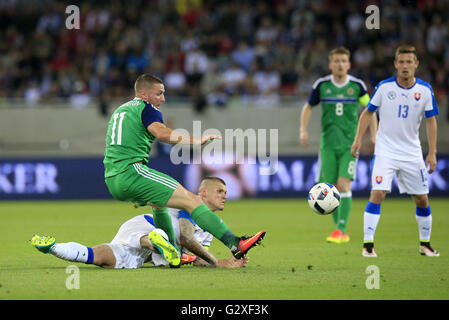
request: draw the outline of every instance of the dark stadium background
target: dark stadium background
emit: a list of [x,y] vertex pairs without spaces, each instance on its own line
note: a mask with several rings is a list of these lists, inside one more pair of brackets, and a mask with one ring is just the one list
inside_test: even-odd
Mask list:
[[[279,129],[279,171],[274,176],[260,177],[252,166],[228,166],[214,170],[206,166],[172,165],[165,146],[155,145],[151,160],[156,169],[168,172],[193,191],[200,176],[207,174],[218,174],[230,181],[231,198],[250,197],[303,197],[313,183],[313,173],[319,142],[319,110],[315,108],[309,128],[311,146],[307,149],[301,148],[298,138],[299,113],[315,80],[328,73],[326,56],[332,48],[342,45],[351,50],[351,74],[364,80],[370,93],[379,81],[394,74],[393,64],[394,50],[399,44],[408,43],[416,46],[420,61],[418,76],[433,86],[439,108],[438,169],[430,178],[431,196],[447,196],[449,191],[449,119],[448,115],[449,47],[449,1],[309,1],[305,0],[253,1],[180,0],[164,1],[64,1],[0,0],[0,199],[80,199],[109,197],[103,181],[102,157],[108,116],[114,108],[133,97],[133,83],[138,74],[147,72],[155,74],[165,81],[167,101],[162,108],[167,123],[173,127],[191,129],[192,121],[202,120],[203,129],[216,128],[222,131],[228,128]],[[369,163],[373,147],[366,139],[354,188],[354,196],[368,196]],[[76,5],[80,10],[80,29],[66,29],[66,21],[70,14],[65,12],[68,5]],[[379,29],[368,29],[364,23],[369,16],[364,10],[370,5],[377,5],[380,14]],[[423,133],[422,141],[424,152],[428,144]],[[392,195],[399,195],[395,187]]]

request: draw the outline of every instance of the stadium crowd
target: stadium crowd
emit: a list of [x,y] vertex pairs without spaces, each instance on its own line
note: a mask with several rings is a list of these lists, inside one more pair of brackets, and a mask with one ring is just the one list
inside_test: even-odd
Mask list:
[[[148,72],[158,75],[165,83],[167,100],[190,99],[200,107],[208,104],[225,107],[236,101],[240,104],[256,103],[261,106],[276,106],[280,99],[307,99],[314,80],[328,73],[327,58],[330,49],[343,45],[352,51],[352,74],[365,80],[370,93],[377,82],[395,73],[392,62],[395,48],[401,43],[412,43],[418,50],[420,61],[418,76],[432,84],[439,102],[448,98],[447,92],[449,76],[449,0],[360,1],[340,0],[288,0],[256,1],[190,0],[70,1],[80,8],[80,29],[67,29],[65,24],[68,14],[64,12],[69,3],[47,0],[0,0],[0,98],[11,100],[22,97],[30,104],[56,98],[68,99],[74,107],[83,107],[94,98],[115,99],[132,96],[132,86],[138,74]],[[372,3],[380,8],[380,29],[366,29],[365,21],[368,16],[364,9]]]

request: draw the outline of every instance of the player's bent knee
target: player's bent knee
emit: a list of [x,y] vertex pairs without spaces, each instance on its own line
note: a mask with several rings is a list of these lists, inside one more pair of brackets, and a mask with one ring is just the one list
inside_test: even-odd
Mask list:
[[148,235],[145,235],[140,238],[140,243],[141,247],[147,248],[148,249],[152,251],[154,251],[154,247],[153,246],[150,242],[148,238]]
[[96,246],[95,245],[92,249],[94,254],[94,261],[93,263],[98,266],[105,268],[114,268],[116,263],[116,259],[114,254],[112,250],[108,245],[104,244]]
[[422,194],[424,195],[412,195],[413,200],[414,198],[415,204],[419,207],[424,208],[428,206],[429,205],[428,200],[428,195],[426,194]]
[[342,192],[346,192],[351,191],[351,181],[349,179],[345,180],[339,179],[336,186],[338,190],[338,191]]
[[351,179],[346,177],[338,177],[336,184],[338,191],[343,192],[347,192],[351,191]]
[[190,212],[197,207],[203,203],[201,199],[198,195],[194,194],[186,189],[180,185],[178,185],[175,191],[172,196],[168,201],[166,205],[167,207],[171,207],[186,210]]
[[187,201],[185,209],[190,212],[191,212],[196,208],[202,204],[203,204],[203,202],[199,196],[188,191],[187,191],[188,193],[187,198],[188,196],[188,201]]
[[372,190],[370,195],[370,199],[369,201],[374,203],[379,204],[385,199],[386,195],[386,191],[380,190]]

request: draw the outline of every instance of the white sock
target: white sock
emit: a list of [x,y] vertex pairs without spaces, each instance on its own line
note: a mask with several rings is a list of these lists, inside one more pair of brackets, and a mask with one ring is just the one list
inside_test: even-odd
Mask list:
[[364,242],[373,242],[374,240],[374,236],[380,217],[380,204],[375,204],[371,202],[368,202],[364,214]]
[[380,216],[379,214],[373,214],[365,212],[364,215],[364,241],[367,242],[373,242],[374,240],[374,236]]
[[62,259],[70,261],[88,263],[93,264],[93,252],[92,248],[84,246],[78,243],[74,242],[70,242],[68,243],[56,243],[51,247],[50,252],[55,256]]
[[418,224],[420,241],[430,241],[432,224],[432,215],[426,216],[420,216],[416,215],[416,219]]
[[430,206],[429,206],[425,208],[421,208],[417,206],[416,209],[416,218],[418,225],[419,229],[420,241],[424,241],[428,242],[430,241],[432,222],[432,218]]

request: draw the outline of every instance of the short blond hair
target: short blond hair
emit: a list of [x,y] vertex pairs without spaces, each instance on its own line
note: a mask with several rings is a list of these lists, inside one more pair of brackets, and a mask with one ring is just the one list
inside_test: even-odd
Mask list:
[[199,187],[199,191],[200,190],[204,188],[207,188],[209,183],[213,181],[218,182],[226,186],[226,184],[224,180],[220,178],[212,176],[207,176],[209,177],[204,177],[201,182]]
[[395,60],[397,60],[400,53],[401,54],[407,54],[409,53],[414,54],[416,60],[418,60],[416,48],[414,46],[408,45],[401,45],[396,49],[395,56]]
[[163,81],[157,77],[153,75],[149,74],[141,74],[136,80],[134,86],[134,88],[136,95],[143,89],[150,88],[155,84],[158,83],[163,84]]
[[329,54],[328,59],[329,57],[329,61],[331,60],[333,55],[336,54],[345,54],[349,57],[347,58],[350,59],[351,55],[350,51],[346,48],[342,46],[335,48],[330,51]]

